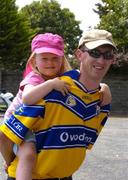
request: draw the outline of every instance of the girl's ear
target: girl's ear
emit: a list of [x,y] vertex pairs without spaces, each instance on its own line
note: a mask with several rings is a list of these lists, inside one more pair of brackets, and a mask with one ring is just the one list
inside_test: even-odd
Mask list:
[[36,66],[36,58],[35,60],[36,57],[35,56],[31,58],[30,62],[33,68],[34,67]]

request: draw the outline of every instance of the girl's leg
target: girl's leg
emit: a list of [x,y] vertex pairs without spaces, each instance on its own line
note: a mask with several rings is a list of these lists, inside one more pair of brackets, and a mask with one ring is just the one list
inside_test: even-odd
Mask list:
[[13,160],[15,156],[13,152],[13,143],[8,137],[4,135],[5,134],[0,131],[0,151],[8,167],[12,161]]
[[19,149],[17,153],[18,159],[19,159],[16,172],[16,180],[32,180],[32,172],[36,162],[36,152],[35,143],[33,142],[23,142],[19,147]]

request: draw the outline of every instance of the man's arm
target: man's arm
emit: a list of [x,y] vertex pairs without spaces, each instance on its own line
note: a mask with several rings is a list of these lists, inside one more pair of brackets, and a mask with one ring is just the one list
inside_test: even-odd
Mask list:
[[98,131],[98,135],[100,133],[106,122],[107,121],[110,114],[110,104],[103,106],[101,106],[99,117],[100,118],[101,118],[100,122],[101,121]]
[[98,115],[97,116],[97,120],[98,122],[96,123],[100,122],[98,127],[97,130],[97,135],[93,144],[93,146],[91,143],[88,148],[89,149],[91,149],[92,148],[98,137],[105,124],[108,119],[110,112],[110,104],[100,107],[99,111],[100,111]]

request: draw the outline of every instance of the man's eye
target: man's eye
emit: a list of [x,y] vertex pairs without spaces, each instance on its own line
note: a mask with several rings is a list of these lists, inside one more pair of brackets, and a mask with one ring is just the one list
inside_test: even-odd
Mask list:
[[92,50],[90,53],[91,55],[97,58],[101,57],[100,56],[100,52],[96,50]]

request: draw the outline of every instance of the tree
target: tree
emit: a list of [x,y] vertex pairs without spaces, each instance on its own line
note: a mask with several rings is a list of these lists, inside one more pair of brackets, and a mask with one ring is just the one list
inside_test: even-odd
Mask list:
[[15,0],[4,0],[6,1],[1,1],[0,7],[0,63],[1,69],[21,69],[21,63],[26,60],[25,59],[28,55],[28,51],[30,44],[30,38],[33,33],[31,30],[29,25],[27,21],[23,20],[23,18],[22,16],[18,14],[18,9],[15,4]]
[[128,24],[128,1],[126,0],[102,0],[102,3],[97,3],[96,6],[97,8],[93,10],[98,14],[100,18],[100,22],[98,26],[98,28],[105,29],[109,31],[113,34],[114,40],[116,42],[118,49],[117,63],[115,66],[115,68],[120,67],[120,70],[122,67],[122,71],[121,71],[122,73],[124,69],[128,68],[128,61],[127,54],[126,54],[128,50],[128,30],[127,32]]
[[128,48],[127,41],[128,43],[128,30],[127,32],[128,24],[128,1],[126,0],[103,0],[102,2],[103,4],[98,3],[97,6],[96,4],[98,10],[95,10],[95,12],[99,14],[100,20],[99,28],[104,28],[108,30],[112,33],[118,47],[120,50],[122,47],[127,50]]
[[49,1],[47,0],[43,0],[41,1],[31,3],[33,4],[28,5],[21,9],[20,13],[26,17],[27,17],[31,25],[31,28],[35,30],[37,34],[38,33],[42,33],[49,32],[56,33],[60,35],[64,38],[65,42],[65,49],[67,54],[73,54],[74,49],[77,47],[78,43],[78,41],[82,33],[82,29],[81,31],[79,26],[80,22],[81,21],[76,21],[75,18],[74,14],[67,9],[68,8],[61,9],[60,5],[57,1],[53,0]]

